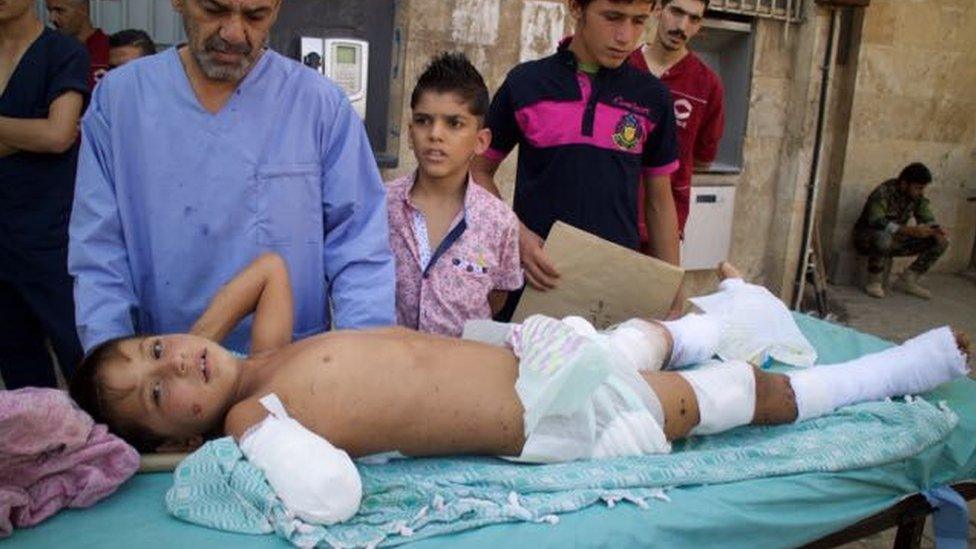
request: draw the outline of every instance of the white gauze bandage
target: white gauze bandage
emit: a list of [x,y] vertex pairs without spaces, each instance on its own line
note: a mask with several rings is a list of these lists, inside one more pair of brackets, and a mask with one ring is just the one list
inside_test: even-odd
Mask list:
[[660,322],[672,335],[673,345],[670,362],[666,365],[668,369],[684,367],[705,362],[715,355],[722,337],[722,325],[719,319],[712,315],[704,314],[689,314],[677,320]]
[[756,383],[752,366],[743,361],[734,361],[708,364],[693,370],[685,370],[678,373],[691,384],[698,402],[700,420],[698,425],[691,430],[690,435],[705,435],[723,432],[739,426],[751,423],[755,413],[756,399]]
[[606,332],[611,348],[633,368],[638,371],[658,371],[664,369],[669,351],[667,338],[664,332],[666,328],[641,319],[631,319]]
[[259,400],[270,414],[245,435],[239,445],[243,453],[251,463],[263,471],[270,485],[289,511],[302,520],[314,524],[330,525],[349,519],[358,511],[362,495],[361,478],[354,464],[346,452],[335,447],[324,438],[310,431],[288,415],[278,397],[273,392]]
[[797,404],[797,422],[821,416],[843,406],[904,395],[912,395],[928,391],[944,383],[968,374],[967,356],[959,350],[952,330],[947,326],[919,335],[898,346],[864,356],[845,363],[818,366],[788,373]]

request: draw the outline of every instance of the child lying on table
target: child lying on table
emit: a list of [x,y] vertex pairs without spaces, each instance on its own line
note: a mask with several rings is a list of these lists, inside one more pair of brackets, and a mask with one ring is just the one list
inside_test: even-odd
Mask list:
[[[925,391],[967,373],[968,340],[946,328],[930,331],[897,347],[846,363],[803,370],[788,375],[765,372],[742,362],[724,362],[681,373],[661,370],[704,361],[712,355],[722,323],[715,315],[690,315],[670,323],[634,319],[606,332],[597,332],[581,318],[558,320],[538,315],[507,329],[507,347],[425,334],[402,328],[331,332],[291,343],[292,301],[288,273],[280,257],[270,254],[260,257],[223,288],[188,334],[138,336],[105,342],[87,357],[73,380],[71,394],[96,419],[143,450],[198,446],[206,436],[233,435],[250,461],[262,470],[285,505],[305,521],[330,524],[355,515],[361,496],[360,479],[349,457],[395,451],[406,455],[489,454],[526,462],[550,462],[668,452],[671,441],[691,435],[716,433],[742,425],[788,423],[820,416],[844,405]],[[240,359],[217,344],[241,318],[254,312],[251,355]],[[719,267],[723,293],[750,288],[727,263]]]

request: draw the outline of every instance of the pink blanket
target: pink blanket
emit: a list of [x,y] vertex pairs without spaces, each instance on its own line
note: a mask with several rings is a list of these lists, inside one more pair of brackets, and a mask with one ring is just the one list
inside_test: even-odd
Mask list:
[[88,414],[78,408],[64,391],[39,388],[25,388],[14,391],[0,391],[0,537],[9,536],[14,527],[33,526],[65,507],[81,508],[90,506],[110,494],[138,470],[139,454],[119,438],[108,433],[105,425],[96,425]]

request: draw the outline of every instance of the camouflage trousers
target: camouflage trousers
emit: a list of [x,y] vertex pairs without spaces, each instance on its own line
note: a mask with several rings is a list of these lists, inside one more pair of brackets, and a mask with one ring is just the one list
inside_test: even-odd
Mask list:
[[943,254],[949,246],[946,240],[941,241],[935,237],[921,238],[892,234],[886,231],[867,230],[854,232],[854,244],[859,254],[868,256],[868,273],[881,273],[884,269],[884,263],[888,257],[918,256],[909,268],[920,274],[927,272]]

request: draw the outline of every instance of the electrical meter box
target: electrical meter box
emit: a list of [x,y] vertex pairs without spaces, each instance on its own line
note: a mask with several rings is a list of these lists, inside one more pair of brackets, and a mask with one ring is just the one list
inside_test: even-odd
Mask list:
[[399,116],[403,90],[402,73],[402,34],[398,26],[401,2],[389,0],[303,0],[299,2],[283,2],[269,40],[271,48],[300,62],[334,81],[346,94],[355,110],[363,120],[378,164],[382,167],[396,167],[399,145]]
[[690,210],[685,229],[684,239],[681,245],[681,266],[687,270],[714,269],[719,262],[728,258],[730,247],[734,207],[735,185],[722,186],[692,186],[691,191]]

